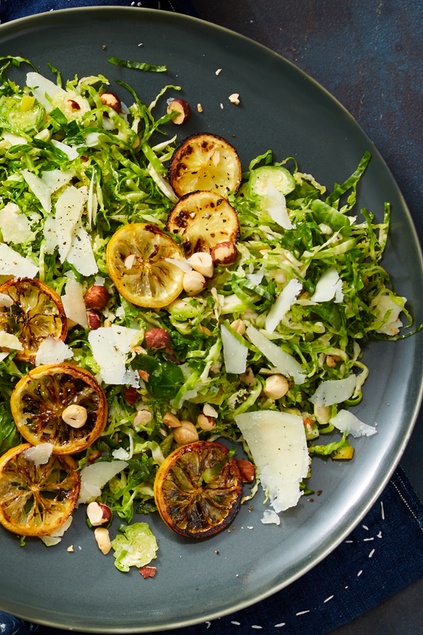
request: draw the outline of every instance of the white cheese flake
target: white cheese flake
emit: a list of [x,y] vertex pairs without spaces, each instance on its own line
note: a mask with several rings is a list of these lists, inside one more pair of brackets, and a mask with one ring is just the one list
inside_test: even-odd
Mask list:
[[44,172],[41,177],[42,182],[48,187],[51,193],[56,191],[68,183],[75,176],[76,172],[72,169],[66,170],[62,170],[57,169]]
[[269,340],[253,326],[248,326],[246,333],[250,340],[268,360],[272,362],[278,371],[282,375],[291,377],[297,385],[303,384],[306,378],[305,373],[300,363],[291,355],[282,350],[278,345]]
[[62,302],[67,318],[87,329],[88,326],[86,307],[84,301],[84,287],[73,278],[69,278],[65,287],[65,293],[61,298]]
[[73,357],[73,352],[71,348],[63,342],[60,338],[56,338],[49,336],[44,339],[41,343],[36,354],[36,366],[47,364],[56,364],[64,362],[64,361]]
[[9,202],[4,208],[0,210],[0,227],[4,241],[7,243],[21,244],[27,242],[33,241],[35,238],[35,234],[31,229],[30,223],[27,217],[20,212],[20,208],[14,203]]
[[71,248],[67,256],[67,261],[75,266],[76,270],[81,274],[85,276],[89,276],[98,272],[98,267],[94,255],[89,234],[87,232],[81,225],[76,231],[72,241]]
[[324,381],[319,385],[314,394],[310,397],[310,401],[318,408],[344,402],[353,395],[356,385],[356,376],[352,373],[349,377],[339,380],[330,380]]
[[371,436],[377,433],[376,428],[365,423],[358,419],[352,412],[342,409],[329,422],[334,425],[337,429],[343,433],[347,431],[351,435],[356,438],[363,436]]
[[22,175],[33,194],[37,197],[46,213],[50,213],[51,209],[51,190],[42,179],[26,169],[22,170]]
[[258,474],[262,486],[267,493],[274,511],[278,513],[296,505],[301,495],[299,483],[307,476],[309,465],[309,458],[305,430],[302,417],[290,414],[270,410],[245,413],[235,416],[235,421],[250,449]]
[[18,350],[23,351],[23,346],[17,336],[8,333],[4,331],[0,331],[0,347],[8,348],[9,349]]
[[221,325],[221,332],[223,347],[224,361],[227,373],[234,374],[241,374],[245,372],[248,352],[248,348],[230,333],[224,325]]
[[331,267],[324,273],[317,283],[315,292],[310,300],[317,303],[330,301],[335,298],[334,302],[339,303],[343,301],[342,281],[339,277],[338,273],[334,267]]
[[127,467],[126,461],[116,460],[109,462],[102,462],[86,465],[81,471],[81,487],[77,505],[83,503],[87,503],[92,499],[97,498],[101,493],[101,488],[115,476]]
[[127,355],[136,344],[140,341],[143,336],[143,331],[115,325],[109,327],[102,327],[89,332],[88,339],[96,363],[100,366],[100,374],[101,378],[106,384],[119,385],[123,385],[129,383],[134,384],[136,381],[136,375],[135,371],[127,371],[126,366]]
[[59,197],[56,204],[56,232],[58,240],[60,260],[63,263],[67,257],[71,248],[73,239],[77,224],[81,217],[86,198],[86,191],[81,188],[79,189],[73,186],[69,186]]
[[[26,78],[26,85],[31,88],[34,96],[44,107],[48,113],[52,110],[53,106],[51,102],[54,97],[65,92],[62,88],[58,86],[43,76],[36,72],[28,72]],[[45,96],[47,95],[51,98],[49,99]]]
[[22,453],[26,460],[33,462],[35,466],[47,464],[52,454],[53,449],[53,445],[50,443],[41,443],[36,446],[30,447]]
[[276,327],[294,303],[302,289],[302,285],[300,281],[294,278],[293,277],[284,288],[274,304],[272,306],[266,318],[265,327],[270,334],[273,333]]
[[0,275],[19,277],[25,277],[34,278],[38,272],[38,266],[34,264],[31,260],[22,256],[4,243],[0,243]]
[[273,184],[269,183],[267,187],[266,196],[266,208],[273,221],[283,228],[288,230],[292,229],[292,224],[287,209],[285,195],[277,189]]

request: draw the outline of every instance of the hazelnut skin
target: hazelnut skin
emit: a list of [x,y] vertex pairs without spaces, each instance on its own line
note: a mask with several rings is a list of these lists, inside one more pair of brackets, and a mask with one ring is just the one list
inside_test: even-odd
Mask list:
[[177,98],[172,100],[168,105],[167,110],[168,115],[173,111],[180,113],[172,118],[172,122],[175,124],[180,125],[185,122],[190,118],[191,114],[191,109],[189,105],[185,100]]
[[103,310],[106,306],[109,300],[109,293],[105,287],[100,285],[93,285],[87,292],[84,299],[85,304],[89,309],[93,309],[99,311]]
[[160,349],[167,348],[170,343],[170,337],[169,333],[166,329],[162,328],[150,328],[145,333],[145,343],[148,348],[156,349]]
[[99,315],[97,311],[91,309],[88,313],[88,324],[91,330],[95,330],[99,328],[101,325],[101,320]]
[[233,242],[226,241],[217,244],[213,248],[211,252],[212,260],[215,265],[230,265],[235,263],[238,257],[238,252],[236,246]]
[[111,108],[117,112],[118,113],[122,112],[121,111],[121,103],[119,99],[115,94],[111,93],[104,93],[100,95],[100,97],[102,104]]

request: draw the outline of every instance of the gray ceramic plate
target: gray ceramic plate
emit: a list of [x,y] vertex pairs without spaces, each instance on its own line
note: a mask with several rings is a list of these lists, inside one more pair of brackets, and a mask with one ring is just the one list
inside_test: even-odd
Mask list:
[[[0,530],[0,608],[38,623],[87,631],[126,632],[154,631],[201,622],[229,613],[263,599],[298,578],[329,553],[348,534],[373,503],[394,470],[409,437],[420,403],[423,357],[420,337],[397,342],[370,344],[364,356],[371,369],[362,404],[355,411],[368,424],[378,423],[378,435],[356,442],[356,455],[352,463],[314,461],[311,486],[324,492],[312,505],[304,498],[295,509],[284,513],[280,527],[261,525],[262,497],[254,499],[252,513],[245,505],[236,520],[235,529],[203,542],[190,543],[169,532],[156,515],[148,521],[160,544],[156,578],[144,582],[137,571],[122,575],[98,550],[81,512],[59,546],[47,549],[39,540],[29,540],[23,550],[13,534]],[[178,132],[180,136],[207,130],[230,139],[237,146],[245,169],[252,158],[272,147],[276,161],[295,156],[302,171],[311,173],[329,188],[352,173],[366,149],[374,155],[359,191],[359,203],[382,218],[384,201],[392,202],[393,225],[384,265],[392,274],[397,291],[408,298],[417,322],[423,319],[423,282],[421,253],[409,213],[393,179],[377,150],[349,114],[323,89],[287,61],[250,40],[201,21],[169,13],[127,8],[88,8],[47,13],[0,26],[0,55],[20,55],[31,59],[42,73],[49,75],[48,62],[60,70],[64,78],[102,73],[112,80],[121,79],[131,84],[146,104],[154,98],[165,83],[182,85],[181,95],[194,107],[191,121]],[[112,67],[107,61],[110,56],[169,66],[166,74],[145,73]],[[232,105],[227,98],[234,92],[240,93],[241,106]],[[124,90],[112,83],[111,89],[125,99]],[[75,546],[74,554],[65,551],[70,543]],[[203,113],[197,113],[196,104],[202,103]],[[16,78],[23,77],[23,71],[16,70]]]

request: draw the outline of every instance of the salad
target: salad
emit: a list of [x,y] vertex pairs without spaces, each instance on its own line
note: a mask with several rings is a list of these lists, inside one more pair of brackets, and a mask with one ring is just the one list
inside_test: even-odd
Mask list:
[[[101,75],[63,81],[57,69],[55,83],[31,69],[22,88],[7,78],[8,65],[31,64],[26,59],[5,57],[0,79],[0,232],[0,389],[3,405],[0,414],[0,523],[21,536],[40,535],[48,545],[58,543],[76,508],[87,503],[99,547],[106,554],[112,545],[118,568],[147,567],[158,545],[145,522],[132,522],[158,509],[170,528],[178,532],[175,508],[185,507],[185,475],[194,467],[205,498],[214,486],[214,499],[200,508],[212,533],[231,521],[241,501],[242,482],[251,484],[247,500],[261,483],[269,499],[265,522],[281,522],[278,513],[298,503],[316,456],[349,461],[354,455],[351,437],[376,434],[373,422],[361,422],[347,409],[359,403],[368,370],[362,359],[362,344],[370,338],[398,339],[401,311],[412,322],[403,298],[395,293],[381,262],[389,231],[390,207],[386,202],[381,223],[367,209],[356,210],[356,190],[371,158],[367,152],[347,180],[328,192],[291,157],[276,164],[269,149],[242,168],[235,148],[216,134],[197,134],[184,140],[174,135],[174,126],[189,117],[189,105],[175,97],[178,86],[166,86],[149,106],[129,85],[119,82],[132,105],[128,106],[109,90],[109,81]],[[13,485],[28,467],[40,490],[56,491],[48,505],[27,493],[11,511],[9,503]],[[122,532],[111,544],[107,532],[113,513],[123,521]],[[112,59],[111,63],[152,72],[165,68]],[[179,507],[171,504],[169,490],[177,487]],[[209,535],[196,527],[185,535]],[[169,96],[167,112],[155,119]]]

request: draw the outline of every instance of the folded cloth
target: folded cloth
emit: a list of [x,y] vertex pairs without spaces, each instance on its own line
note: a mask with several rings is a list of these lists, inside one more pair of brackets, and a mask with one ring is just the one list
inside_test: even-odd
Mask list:
[[1,0],[0,13],[0,19],[2,23],[15,19],[25,17],[34,14],[53,10],[95,6],[110,6],[137,7],[159,9],[181,13],[199,18],[201,16],[189,0]]
[[[280,632],[293,633],[297,635],[324,635],[376,606],[412,582],[423,576],[423,507],[401,467],[399,466],[378,500],[362,521],[352,532],[329,556],[292,584],[257,604],[225,617],[175,631],[175,635],[224,635],[228,632],[239,635],[251,635],[252,629],[258,629],[264,635]],[[29,635],[37,627],[0,612],[0,634],[5,635]],[[36,635],[66,635],[68,631],[53,628],[41,627]]]

